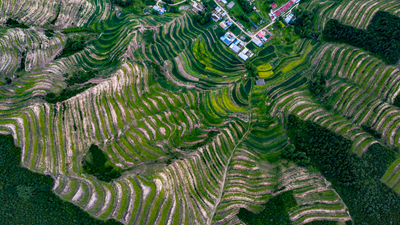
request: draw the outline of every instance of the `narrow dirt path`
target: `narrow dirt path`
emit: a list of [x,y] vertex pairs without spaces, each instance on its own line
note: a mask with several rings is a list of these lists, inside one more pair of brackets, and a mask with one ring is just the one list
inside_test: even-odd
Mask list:
[[224,174],[223,175],[221,188],[220,188],[217,200],[215,204],[211,215],[210,216],[208,221],[207,224],[210,225],[212,224],[213,218],[221,201],[223,194],[225,186],[227,174],[228,174],[228,169],[231,162],[234,154],[239,145],[240,145],[247,136],[251,129],[252,121],[252,117],[251,119],[252,114],[251,99],[251,93],[253,92],[250,92],[249,99],[249,104],[250,108],[249,113],[249,122],[247,130],[243,135],[242,137],[235,146],[231,153],[229,158],[225,166]]

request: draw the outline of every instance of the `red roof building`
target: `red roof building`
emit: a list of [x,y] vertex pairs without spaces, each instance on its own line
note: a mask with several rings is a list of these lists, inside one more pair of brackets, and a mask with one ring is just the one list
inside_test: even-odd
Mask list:
[[271,5],[272,9],[275,9],[277,6],[275,3]]
[[294,4],[293,1],[289,1],[288,5],[289,3],[289,6],[292,6]]
[[278,16],[280,15],[279,9],[278,11],[275,11],[275,15]]
[[257,36],[261,38],[266,36],[265,35],[264,33],[260,31]]
[[284,7],[280,8],[279,12],[280,10],[280,13],[282,13],[286,10],[283,8]]
[[284,8],[287,9],[290,7],[289,4],[285,4]]

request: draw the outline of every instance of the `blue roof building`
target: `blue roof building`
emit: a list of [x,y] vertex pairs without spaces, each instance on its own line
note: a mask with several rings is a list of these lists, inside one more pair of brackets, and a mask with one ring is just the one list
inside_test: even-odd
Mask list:
[[230,44],[236,40],[235,36],[229,32],[226,32],[228,33],[224,33],[226,34],[220,38],[223,42],[229,46]]

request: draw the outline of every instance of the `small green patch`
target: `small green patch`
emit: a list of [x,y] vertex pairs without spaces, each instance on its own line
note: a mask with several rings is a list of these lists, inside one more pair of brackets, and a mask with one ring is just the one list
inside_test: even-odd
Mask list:
[[23,23],[19,23],[18,21],[11,18],[8,18],[6,22],[5,21],[5,25],[9,27],[10,28],[29,28],[29,26],[27,26]]
[[246,209],[242,208],[239,211],[237,215],[239,219],[248,225],[263,225],[267,224],[274,225],[286,225],[292,224],[288,214],[289,209],[297,205],[296,201],[291,190],[280,194],[272,198],[267,202],[266,206],[263,211],[257,214],[251,212]]
[[89,149],[88,153],[84,158],[82,161],[82,167],[84,172],[93,175],[100,180],[107,182],[109,182],[114,179],[116,179],[120,177],[123,171],[123,170],[118,167],[114,166],[111,162],[111,161],[103,151],[97,146],[93,144],[92,144]]

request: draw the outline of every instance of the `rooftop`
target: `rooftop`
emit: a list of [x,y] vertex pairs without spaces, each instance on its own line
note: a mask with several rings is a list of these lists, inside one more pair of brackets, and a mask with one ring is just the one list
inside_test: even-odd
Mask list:
[[255,37],[254,37],[250,40],[259,47],[261,47],[263,44],[259,38]]
[[228,9],[231,9],[235,4],[234,0],[233,2],[232,0],[227,6]]
[[263,79],[260,79],[256,80],[256,85],[265,85],[265,80]]
[[231,49],[236,53],[238,53],[239,52],[241,48],[235,44],[231,44],[229,48]]

